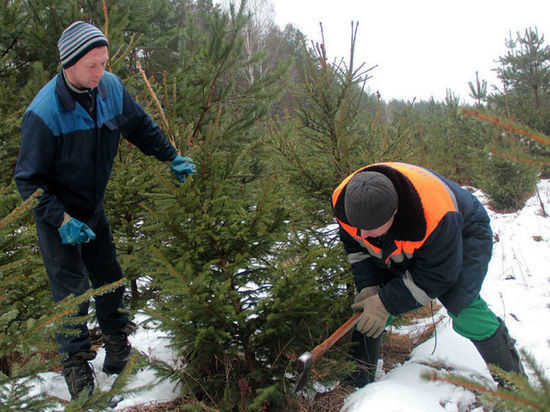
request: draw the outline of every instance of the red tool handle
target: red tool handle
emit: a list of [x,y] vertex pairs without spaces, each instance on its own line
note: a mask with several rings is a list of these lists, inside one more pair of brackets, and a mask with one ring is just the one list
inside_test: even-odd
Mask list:
[[357,322],[361,312],[357,312],[351,317],[342,325],[328,338],[323,342],[317,346],[312,350],[312,362],[319,358],[329,349],[342,337],[350,331],[354,327]]

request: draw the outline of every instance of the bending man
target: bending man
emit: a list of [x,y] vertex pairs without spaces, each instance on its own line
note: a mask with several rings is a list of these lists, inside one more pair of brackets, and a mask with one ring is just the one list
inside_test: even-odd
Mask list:
[[358,388],[373,381],[384,329],[389,317],[411,311],[437,299],[444,305],[453,321],[453,327],[456,332],[472,341],[487,364],[494,364],[506,371],[524,373],[518,353],[503,321],[494,314],[479,295],[492,253],[492,232],[488,215],[476,197],[456,184],[429,170],[409,164],[390,162],[366,166],[347,177],[335,190],[332,197],[333,210],[340,227],[340,236],[347,254],[358,292],[352,308],[362,312],[352,338],[355,343],[354,358],[366,364],[366,368],[353,373],[350,382]]

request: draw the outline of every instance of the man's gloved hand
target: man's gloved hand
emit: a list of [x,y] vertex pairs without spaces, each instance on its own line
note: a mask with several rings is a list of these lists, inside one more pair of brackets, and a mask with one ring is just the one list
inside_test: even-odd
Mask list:
[[369,286],[362,289],[359,294],[356,295],[354,299],[354,304],[365,299],[378,293],[380,287],[379,285],[375,285],[373,286]]
[[356,311],[362,311],[362,312],[357,323],[357,329],[368,337],[376,338],[384,331],[389,314],[382,302],[378,294],[376,294],[352,304],[352,309]]
[[58,231],[61,237],[62,244],[67,245],[76,245],[82,243],[87,243],[91,240],[95,240],[96,236],[92,229],[84,223],[74,218],[70,218],[68,221],[58,228]]
[[192,158],[188,157],[183,157],[178,154],[172,162],[170,166],[171,170],[177,178],[179,180],[182,182],[185,182],[187,176],[194,174],[196,172],[196,168]]

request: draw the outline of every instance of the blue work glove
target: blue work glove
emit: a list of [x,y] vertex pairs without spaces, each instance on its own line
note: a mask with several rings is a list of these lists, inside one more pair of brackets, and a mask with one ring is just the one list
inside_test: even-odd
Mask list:
[[57,229],[61,237],[62,243],[65,245],[76,245],[82,243],[87,243],[91,240],[95,240],[96,236],[92,229],[84,223],[72,217],[69,221]]
[[182,182],[185,182],[187,176],[194,174],[196,172],[196,168],[192,158],[188,157],[183,157],[178,154],[172,162],[170,167],[175,176]]

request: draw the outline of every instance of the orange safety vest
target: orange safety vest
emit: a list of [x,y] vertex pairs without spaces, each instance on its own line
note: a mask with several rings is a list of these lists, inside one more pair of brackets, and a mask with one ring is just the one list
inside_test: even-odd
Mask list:
[[[421,247],[445,215],[450,212],[458,211],[457,201],[451,189],[437,176],[429,170],[410,164],[395,162],[383,162],[374,164],[361,168],[343,180],[339,186],[334,190],[332,197],[332,205],[335,207],[343,189],[355,174],[375,166],[386,166],[398,171],[409,179],[420,197],[426,222],[426,230],[424,238],[419,241],[408,241],[394,240],[396,248],[386,259],[384,263],[389,264],[389,259],[398,262],[402,261],[405,257],[412,258],[414,251]],[[336,218],[343,229],[353,237],[363,243],[371,255],[382,259],[382,250],[358,235],[358,228],[349,225]]]

